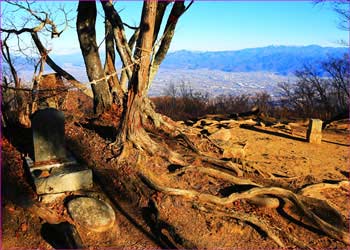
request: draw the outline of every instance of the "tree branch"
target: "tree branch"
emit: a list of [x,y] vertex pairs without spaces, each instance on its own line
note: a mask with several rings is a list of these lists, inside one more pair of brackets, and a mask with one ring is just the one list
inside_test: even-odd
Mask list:
[[156,17],[155,25],[155,29],[153,39],[153,45],[154,45],[157,39],[160,29],[165,12],[165,11],[167,7],[170,2],[168,1],[163,1],[158,3]]
[[164,59],[168,51],[173,37],[175,32],[175,30],[178,20],[181,16],[181,15],[185,13],[188,8],[192,5],[193,1],[186,7],[185,8],[184,1],[175,1],[167,21],[163,35],[161,39],[161,43],[152,63],[152,64],[149,81],[149,85],[153,80],[158,70],[160,65]]
[[41,56],[46,55],[46,63],[58,74],[67,80],[79,89],[81,89],[83,93],[90,97],[93,97],[92,91],[86,86],[80,82],[73,76],[56,64],[48,54],[48,52],[41,42],[37,33],[33,32],[32,31],[31,35],[34,42]]
[[2,47],[1,45],[2,54],[5,60],[8,64],[9,65],[12,76],[15,83],[15,87],[20,87],[20,83],[17,72],[12,62],[12,60],[10,54],[9,48],[7,44],[7,39],[9,38],[9,34],[8,33],[6,37],[2,42]]
[[[124,30],[123,23],[118,13],[114,8],[113,4],[110,2],[101,1],[105,14],[106,18],[108,19],[111,24],[113,28],[114,38],[116,42],[116,47],[119,55],[122,61],[124,67],[131,65],[132,65],[133,61],[131,50],[127,42],[127,41]],[[129,79],[131,78],[133,69],[133,66],[129,66],[131,67],[126,68],[126,72]]]

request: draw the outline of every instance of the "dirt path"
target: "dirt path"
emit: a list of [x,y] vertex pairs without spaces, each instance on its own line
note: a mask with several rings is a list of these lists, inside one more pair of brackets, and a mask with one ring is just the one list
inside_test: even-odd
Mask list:
[[[117,231],[113,234],[106,234],[93,237],[83,236],[86,247],[112,247],[117,248],[130,247],[139,249],[152,248],[175,248],[180,246],[216,248],[221,247],[237,247],[247,249],[277,247],[276,243],[252,225],[235,218],[206,212],[195,203],[184,198],[164,195],[154,192],[148,195],[158,201],[159,217],[156,232],[153,224],[149,201],[131,201],[125,194],[127,187],[118,174],[123,173],[124,180],[132,171],[126,166],[116,166],[111,159],[113,153],[105,148],[108,143],[108,135],[99,136],[93,129],[84,127],[70,121],[66,126],[67,144],[79,159],[94,170],[96,189],[102,191],[114,205],[117,218]],[[245,160],[250,164],[255,164],[263,171],[276,175],[276,183],[294,189],[309,184],[323,182],[330,183],[349,179],[349,152],[350,136],[348,130],[334,129],[326,130],[323,135],[323,141],[321,145],[309,144],[303,140],[306,127],[296,126],[291,132],[284,129],[253,126],[238,126],[230,128],[232,142],[245,144]],[[9,136],[2,138],[3,179],[2,184],[3,237],[2,244],[3,250],[15,247],[28,249],[32,248],[49,249],[53,247],[42,236],[44,221],[27,209],[26,200],[35,200],[36,196],[28,182],[23,167],[22,156],[30,153],[27,132],[13,130],[11,136],[22,134],[22,140],[8,140]],[[286,210],[262,208],[240,201],[226,208],[250,213],[259,217],[264,223],[281,227],[309,246],[315,248],[345,248],[344,244],[329,238],[311,227],[294,213],[295,217],[291,218],[285,215]],[[191,173],[176,177],[175,186],[196,188],[211,193],[230,192],[232,187],[207,176]],[[337,207],[347,218],[350,210],[348,189],[326,189],[319,193]],[[150,171],[162,175],[169,172],[168,166],[159,167],[160,162],[146,162]],[[292,246],[290,239],[282,238]],[[143,192],[141,189],[134,192]]]

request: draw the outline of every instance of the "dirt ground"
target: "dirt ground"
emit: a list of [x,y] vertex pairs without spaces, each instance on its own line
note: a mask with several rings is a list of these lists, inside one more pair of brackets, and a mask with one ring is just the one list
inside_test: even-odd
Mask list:
[[[242,200],[221,208],[221,212],[209,206],[203,207],[195,201],[178,196],[165,195],[151,189],[139,190],[132,184],[135,171],[127,164],[116,164],[113,158],[113,151],[108,149],[108,145],[113,139],[115,133],[113,116],[105,117],[106,123],[97,122],[93,119],[87,119],[80,113],[73,114],[75,107],[66,110],[66,140],[68,149],[73,152],[77,159],[94,170],[94,187],[92,192],[101,192],[115,209],[117,220],[115,230],[101,234],[95,235],[80,231],[84,248],[131,248],[135,249],[194,248],[216,249],[220,248],[265,249],[278,248],[277,244],[264,232],[251,223],[227,215],[226,211],[231,211],[236,215],[252,214],[260,218],[260,222],[273,228],[283,240],[288,248],[297,248],[293,238],[312,249],[347,249],[346,245],[325,235],[302,218],[299,213],[289,206],[274,208],[261,207]],[[227,121],[225,126],[218,126],[215,122],[209,125],[215,132],[219,131],[215,126],[229,132],[229,139],[221,138],[235,145],[241,145],[244,156],[243,165],[252,166],[261,171],[260,175],[252,173],[245,174],[251,179],[265,185],[282,187],[296,192],[307,185],[318,183],[334,183],[349,180],[349,170],[350,124],[346,121],[335,123],[323,132],[322,144],[311,144],[305,141],[306,125],[301,123],[268,127],[242,121]],[[11,127],[3,131],[2,144],[2,249],[38,249],[68,248],[59,238],[59,232],[46,221],[33,211],[33,204],[38,204],[37,198],[24,167],[23,156],[31,153],[31,129]],[[152,159],[142,163],[147,169],[173,188],[189,188],[202,192],[225,197],[234,192],[235,187],[224,181],[213,178],[200,172],[190,171],[178,172],[177,166],[164,165],[164,159]],[[350,186],[346,185],[339,188],[327,188],[313,195],[326,200],[339,211],[348,223],[337,226],[349,232]],[[191,153],[183,149],[182,144],[161,135],[154,135],[154,140],[166,142],[171,149],[176,149],[191,161]],[[150,197],[149,200],[134,200],[128,192],[143,193],[142,197]],[[60,215],[64,215],[62,208],[50,207]],[[136,161],[136,155],[131,155],[129,161]],[[203,126],[193,126],[199,131],[203,130]],[[217,154],[210,147],[208,153]],[[157,214],[152,210],[153,206],[157,206]],[[329,214],[324,216],[333,217]]]

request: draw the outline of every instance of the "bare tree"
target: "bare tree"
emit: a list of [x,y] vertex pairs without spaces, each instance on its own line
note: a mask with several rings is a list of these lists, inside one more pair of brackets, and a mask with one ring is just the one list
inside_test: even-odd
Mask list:
[[[66,30],[72,26],[70,24],[72,20],[71,12],[62,6],[55,10],[55,16],[52,9],[43,7],[44,3],[38,3],[27,1],[5,1],[3,6],[11,6],[11,11],[2,14],[2,24],[0,29],[2,33],[3,37],[1,49],[2,49],[2,56],[9,69],[15,86],[15,91],[18,113],[18,119],[26,123],[22,125],[28,126],[30,112],[34,112],[36,104],[34,103],[37,99],[37,94],[41,87],[41,77],[43,74],[45,64],[49,65],[59,76],[67,79],[70,84],[79,89],[88,96],[93,96],[91,89],[80,82],[72,75],[55,63],[49,55],[50,51],[43,45],[43,40],[56,39]],[[25,92],[28,94],[28,89],[22,90],[15,63],[13,59],[20,56],[26,58],[27,61],[32,62],[27,65],[34,65],[34,71],[32,81],[32,87],[34,91],[31,98],[24,98]],[[31,107],[28,112],[27,101],[29,101]],[[12,20],[14,12],[16,15],[16,21]],[[53,16],[58,19],[56,21]]]
[[344,118],[348,116],[350,99],[349,95],[350,81],[349,75],[350,67],[347,54],[342,58],[331,58],[319,65],[326,75],[322,76],[318,73],[317,68],[305,65],[303,69],[296,72],[297,82],[295,85],[287,84],[280,84],[285,103],[298,114],[305,118],[313,116],[321,118],[325,120],[334,120],[334,117],[340,117]]
[[350,5],[350,1],[348,0],[336,0],[328,2],[329,1],[323,0],[316,0],[315,3],[318,4],[324,4],[328,3],[328,4],[332,5],[333,10],[339,15],[339,28],[345,30],[345,31],[349,31],[350,30],[350,26],[349,22],[350,18],[350,11],[349,13]]
[[[39,5],[38,8],[34,8],[34,3],[27,1],[3,1],[7,4],[10,5],[15,9],[11,12],[23,17],[15,22],[14,22],[9,15],[2,13],[2,25],[0,29],[1,33],[6,35],[6,40],[14,40],[11,44],[17,44],[10,47],[8,46],[10,54],[18,53],[31,58],[36,54],[39,56],[33,60],[38,62],[42,59],[39,57],[46,57],[46,63],[56,72],[61,76],[71,82],[75,86],[83,90],[85,94],[92,96],[92,92],[65,70],[55,63],[49,55],[49,51],[45,47],[40,36],[50,39],[59,38],[64,31],[71,27],[70,23],[72,20],[71,12],[63,7],[60,7],[56,12],[61,13],[60,18],[63,22],[56,25],[56,21],[52,17],[52,10],[46,10]],[[5,53],[1,54],[4,58]],[[28,45],[28,40],[29,42],[32,45]],[[5,59],[8,64],[9,62]]]
[[[250,166],[242,164],[234,164],[232,159],[220,159],[224,149],[209,139],[204,142],[211,148],[207,150],[200,143],[196,144],[196,138],[203,138],[197,129],[182,126],[157,113],[147,95],[150,84],[169,48],[179,18],[188,8],[192,2],[185,6],[185,1],[176,1],[171,3],[154,1],[144,1],[139,26],[134,28],[134,34],[128,41],[125,35],[123,22],[111,1],[101,2],[107,22],[105,27],[108,50],[104,68],[99,56],[95,30],[96,14],[96,3],[80,1],[78,6],[77,21],[77,31],[81,50],[84,58],[87,74],[92,85],[94,100],[94,109],[96,114],[107,112],[112,102],[111,92],[116,91],[115,86],[127,80],[128,86],[126,94],[118,93],[123,99],[123,112],[120,118],[120,126],[114,143],[110,145],[114,156],[110,161],[116,160],[120,163],[124,163],[136,175],[131,176],[133,182],[126,187],[134,187],[138,190],[151,189],[156,194],[160,193],[171,196],[180,196],[190,200],[193,206],[201,212],[210,212],[225,217],[234,218],[254,225],[262,230],[280,247],[288,247],[292,241],[293,246],[306,247],[283,230],[265,223],[261,223],[257,216],[242,209],[238,213],[233,209],[227,209],[228,205],[233,206],[238,200],[246,200],[271,207],[271,200],[274,208],[281,207],[283,203],[293,204],[307,219],[308,223],[332,238],[350,245],[350,235],[345,229],[336,227],[326,218],[319,216],[315,211],[319,207],[325,207],[334,214],[342,218],[337,210],[318,199],[307,199],[307,197],[279,187],[264,186],[265,183],[274,183],[277,179],[271,174],[267,173],[254,164]],[[187,170],[209,175],[235,186],[244,186],[243,191],[249,186],[249,191],[235,192],[226,197],[202,192],[195,189],[172,187],[147,167],[147,163],[157,164],[158,159],[168,166],[176,164],[183,173]],[[184,148],[191,160],[186,159],[181,150],[177,151],[161,140],[154,139],[157,135],[165,133],[170,140],[179,140]],[[113,69],[114,49],[116,50],[123,64],[123,70],[124,74]],[[156,223],[159,223],[158,218],[157,201],[150,197],[146,197],[154,206]],[[264,179],[271,177],[272,181],[255,182],[257,174]],[[46,20],[39,25],[51,25],[53,35],[54,26]],[[173,230],[168,230],[170,236],[180,238]],[[172,5],[169,16],[165,18],[166,8]],[[214,158],[209,150],[214,148],[218,152]],[[191,98],[198,96],[192,92],[184,93]],[[163,33],[161,29],[163,19],[167,19]],[[170,175],[164,174],[164,180],[173,180]],[[182,247],[186,247],[186,241],[181,239]],[[119,82],[111,79],[118,74]],[[288,239],[285,243],[279,234]],[[114,46],[112,42],[111,31],[113,34]],[[31,34],[35,33],[34,29],[30,29]],[[126,179],[126,176],[119,176]]]

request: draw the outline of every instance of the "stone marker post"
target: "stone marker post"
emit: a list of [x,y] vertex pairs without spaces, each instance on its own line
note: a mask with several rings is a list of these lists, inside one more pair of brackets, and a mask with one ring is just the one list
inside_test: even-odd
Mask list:
[[310,143],[320,144],[322,139],[322,120],[318,119],[310,119],[310,120],[307,132],[307,141]]

